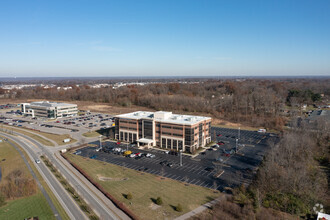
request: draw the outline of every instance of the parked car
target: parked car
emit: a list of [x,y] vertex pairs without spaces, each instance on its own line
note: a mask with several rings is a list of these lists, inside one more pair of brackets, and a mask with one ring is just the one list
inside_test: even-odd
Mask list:
[[34,161],[38,164],[40,164],[41,163],[39,159],[37,159]]
[[214,167],[207,167],[206,166],[205,171],[212,172],[214,169]]
[[225,143],[221,141],[216,144],[220,145],[224,145]]
[[261,133],[266,133],[266,129],[259,129],[258,132]]
[[160,165],[164,166],[165,165],[169,162],[166,160],[161,162],[160,161]]
[[125,151],[123,155],[126,156],[133,154],[132,153],[132,151]]
[[172,166],[173,168],[173,163],[168,163],[167,166],[171,168]]

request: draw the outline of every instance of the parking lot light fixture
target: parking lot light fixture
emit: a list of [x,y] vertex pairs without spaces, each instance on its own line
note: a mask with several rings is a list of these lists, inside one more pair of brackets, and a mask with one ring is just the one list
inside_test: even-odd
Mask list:
[[240,126],[238,129],[238,139],[240,139]]
[[182,150],[180,150],[180,166],[182,166]]

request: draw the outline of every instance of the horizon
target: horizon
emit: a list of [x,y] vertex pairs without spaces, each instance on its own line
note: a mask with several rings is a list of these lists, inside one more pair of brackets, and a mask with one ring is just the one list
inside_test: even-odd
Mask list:
[[305,0],[297,2],[284,0],[278,1],[220,1],[212,0],[205,2],[197,1],[153,1],[149,0],[137,1],[128,0],[119,2],[115,1],[61,1],[56,2],[26,1],[5,2],[0,9],[0,25],[2,32],[0,39],[0,78],[32,77],[88,77],[92,75],[96,77],[201,77],[288,77],[330,76],[330,13],[330,2],[325,0],[314,2]]

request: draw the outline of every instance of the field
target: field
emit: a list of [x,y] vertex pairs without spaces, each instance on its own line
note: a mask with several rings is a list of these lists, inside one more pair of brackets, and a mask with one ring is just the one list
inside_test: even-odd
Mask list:
[[69,134],[61,134],[63,135],[55,134],[48,133],[44,132],[36,131],[35,132],[40,134],[41,135],[54,141],[59,145],[64,145],[68,143],[64,143],[63,140],[69,138],[71,139],[70,144],[76,142],[76,140],[71,138]]
[[[127,107],[112,105],[105,103],[97,103],[90,101],[71,101],[69,102],[71,103],[77,104],[79,110],[88,110],[94,112],[106,113],[107,114],[114,115],[127,113],[135,111],[154,111],[156,110],[150,108],[132,105],[129,107]],[[212,124],[214,125],[218,125],[222,127],[235,128],[237,129],[240,125],[242,129],[243,128],[243,124],[229,122],[225,120],[216,118],[211,116],[204,113],[188,112],[178,111],[172,112],[174,113],[181,114],[185,114],[200,115],[209,116],[213,118]],[[17,100],[5,99],[1,100],[0,99],[0,104],[13,103],[31,102],[36,101],[40,101],[40,99]],[[252,129],[254,130],[255,128],[247,126],[244,126],[244,129],[248,130]],[[62,100],[55,100],[60,102]],[[61,102],[68,102],[70,101],[63,101]]]
[[70,143],[72,143],[76,142],[76,140],[71,138],[69,134],[64,134],[60,135],[58,134],[54,134],[38,131],[22,128],[18,129],[12,126],[4,126],[2,127],[9,130],[10,131],[12,130],[23,134],[28,136],[34,139],[44,145],[49,146],[54,146],[54,144],[48,140],[39,136],[40,135],[41,135],[56,142],[59,145],[64,145],[67,144],[63,142],[64,139],[69,138],[71,139]]
[[32,196],[14,200],[12,201],[8,201],[6,205],[0,208],[0,219],[24,219],[30,217],[38,216],[40,220],[45,219],[55,219],[49,206],[46,200],[40,191],[38,193]]
[[[37,216],[41,219],[54,219],[53,214],[45,199],[42,194],[38,189],[36,194],[32,196],[8,201],[6,205],[0,208],[0,219],[23,219],[28,217]],[[7,174],[16,169],[22,170],[25,176],[32,177],[28,169],[23,160],[17,151],[9,144],[3,141],[0,145],[0,157],[1,163],[0,163],[2,174],[2,178],[5,178]],[[4,181],[1,181],[1,184],[4,184]]]
[[[167,218],[171,219],[181,215],[184,213],[194,209],[201,205],[214,199],[220,196],[220,193],[209,189],[192,185],[186,185],[183,183],[166,178],[164,179],[154,175],[140,172],[95,160],[84,158],[83,157],[71,154],[67,154],[67,156],[70,160],[81,168],[107,191],[118,200],[122,202],[131,210],[142,219],[160,219]],[[159,206],[154,203],[155,199],[160,196],[162,199],[164,205]],[[184,212],[179,212],[175,211],[175,207],[180,203],[182,206]],[[132,193],[132,199],[130,200],[126,199],[125,197],[128,193]]]
[[82,136],[87,137],[99,137],[101,134],[96,131],[90,131],[92,132],[87,132],[83,134],[82,135]]

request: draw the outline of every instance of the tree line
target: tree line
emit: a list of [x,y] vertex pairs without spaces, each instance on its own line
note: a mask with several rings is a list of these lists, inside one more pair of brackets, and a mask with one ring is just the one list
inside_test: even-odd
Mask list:
[[45,89],[41,87],[27,88],[15,91],[15,98],[22,99],[38,99],[72,101],[90,101],[128,107],[133,105],[147,107],[156,110],[172,111],[181,113],[206,114],[210,115],[214,117],[244,124],[276,129],[280,130],[287,121],[288,117],[299,114],[301,106],[304,104],[316,105],[327,101],[330,94],[329,83],[329,79],[260,79],[251,79],[239,80],[229,79],[227,80],[205,80],[200,82],[180,83],[157,83],[142,85],[133,85],[125,86],[115,89],[111,87],[103,88],[92,88],[87,84],[82,84],[78,86],[75,84],[69,84],[66,86],[72,86],[72,90],[59,90],[55,88],[49,88]]

